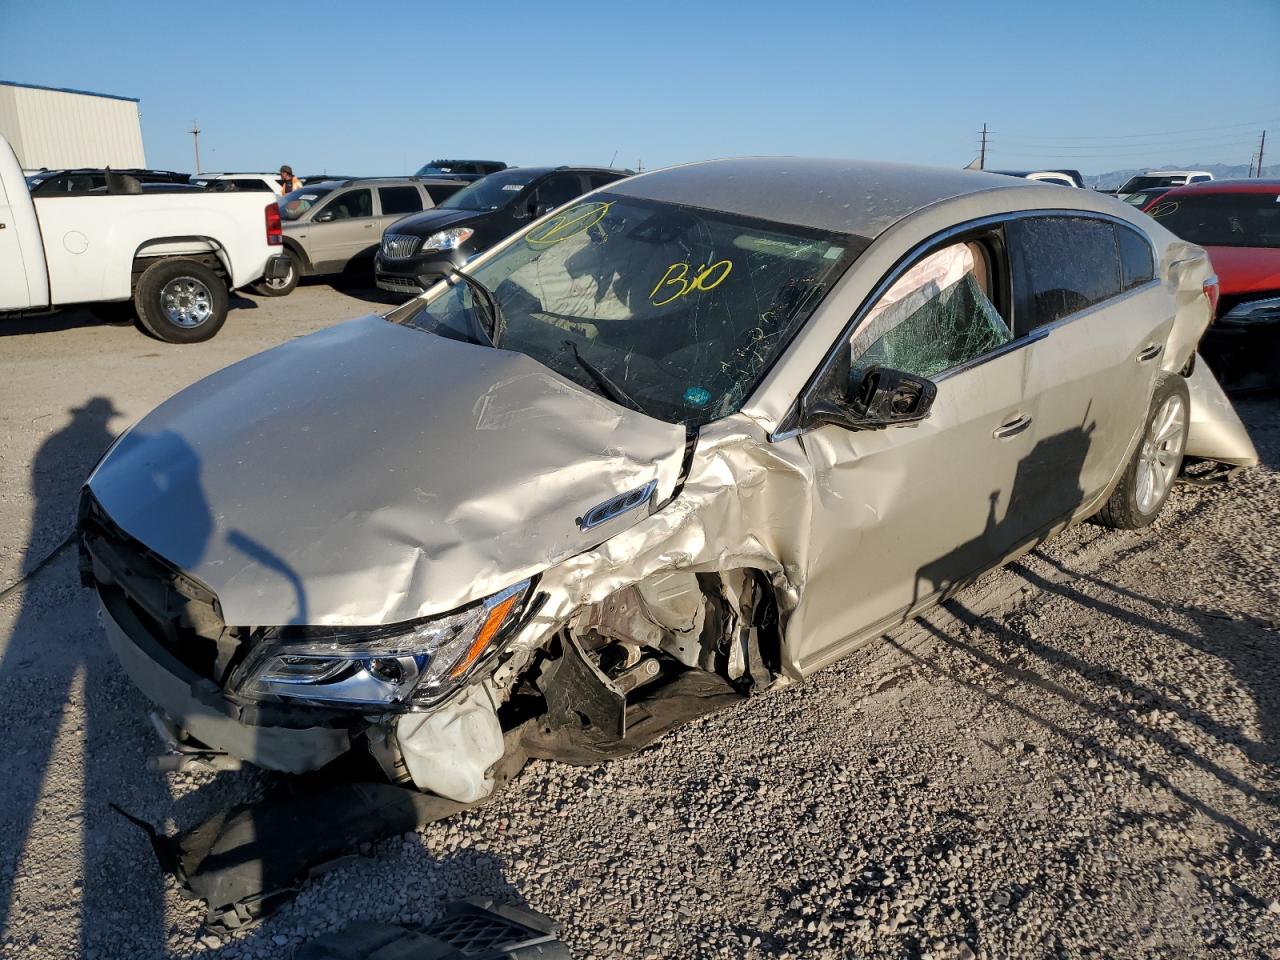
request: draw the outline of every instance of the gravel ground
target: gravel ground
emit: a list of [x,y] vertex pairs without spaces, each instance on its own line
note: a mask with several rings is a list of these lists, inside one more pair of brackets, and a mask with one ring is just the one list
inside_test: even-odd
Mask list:
[[[1224,488],[1177,487],[1162,519],[1146,532],[1116,533],[1085,524],[969,589],[946,608],[874,642],[802,686],[762,696],[680,730],[637,757],[590,769],[534,761],[491,806],[389,841],[307,885],[294,902],[256,928],[225,940],[201,928],[201,914],[156,867],[145,837],[109,810],[111,801],[172,831],[259,794],[270,782],[261,772],[160,774],[146,766],[157,747],[143,700],[119,671],[96,630],[90,596],[79,588],[69,550],[0,603],[0,918],[2,957],[290,957],[300,941],[359,917],[426,922],[446,899],[483,892],[557,917],[576,957],[1238,957],[1280,960],[1280,583],[1275,532],[1280,525],[1280,402],[1240,404],[1266,464]],[[178,388],[244,355],[367,310],[374,295],[314,286],[237,311],[214,342],[177,349],[75,314],[0,328],[0,590],[60,542],[71,522],[77,486],[113,434]]]

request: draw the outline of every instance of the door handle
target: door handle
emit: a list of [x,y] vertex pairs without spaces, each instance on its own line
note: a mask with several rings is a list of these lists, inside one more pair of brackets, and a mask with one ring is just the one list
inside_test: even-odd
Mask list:
[[1029,416],[1018,416],[1018,417],[1005,423],[993,431],[993,437],[997,439],[1006,439],[1017,435],[1026,430],[1032,424],[1032,418]]
[[1140,363],[1146,362],[1156,358],[1162,353],[1163,346],[1159,344],[1152,344],[1140,351],[1135,360]]

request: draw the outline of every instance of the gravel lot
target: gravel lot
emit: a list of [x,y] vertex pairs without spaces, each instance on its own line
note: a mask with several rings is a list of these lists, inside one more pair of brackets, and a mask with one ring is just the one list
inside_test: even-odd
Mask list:
[[[576,957],[1238,957],[1280,960],[1280,565],[1280,402],[1256,399],[1240,406],[1266,463],[1226,488],[1178,487],[1156,526],[1130,535],[1085,524],[967,590],[947,608],[873,643],[803,686],[763,696],[683,729],[637,757],[592,769],[533,761],[501,799],[481,810],[378,845],[367,856],[311,882],[291,904],[256,928],[225,940],[201,928],[202,911],[159,872],[144,835],[108,809],[109,802],[173,831],[261,793],[270,780],[261,772],[160,774],[146,766],[158,745],[142,698],[120,672],[96,629],[92,598],[77,585],[73,552],[67,550],[0,602],[0,920],[2,957],[290,957],[299,942],[358,917],[428,921],[444,900],[480,892],[519,902],[558,917]],[[31,570],[70,530],[78,486],[112,436],[178,388],[240,357],[380,306],[376,294],[306,285],[284,300],[244,301],[212,343],[176,348],[77,313],[0,325],[0,590]]]

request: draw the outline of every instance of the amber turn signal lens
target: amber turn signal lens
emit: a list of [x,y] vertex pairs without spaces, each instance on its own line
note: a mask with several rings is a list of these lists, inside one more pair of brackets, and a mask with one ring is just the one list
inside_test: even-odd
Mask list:
[[485,650],[504,624],[520,598],[520,594],[514,594],[494,607],[464,655],[450,672],[450,678],[456,679],[463,675]]

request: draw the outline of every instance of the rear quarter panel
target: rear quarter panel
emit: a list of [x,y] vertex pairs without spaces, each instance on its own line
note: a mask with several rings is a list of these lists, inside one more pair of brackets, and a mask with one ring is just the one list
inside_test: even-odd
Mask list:
[[176,255],[214,251],[227,269],[231,288],[241,287],[261,277],[269,257],[280,250],[266,243],[265,207],[275,199],[269,195],[231,192],[85,196],[39,198],[34,201],[43,233],[53,304],[129,299],[131,295],[133,262],[136,256]]

